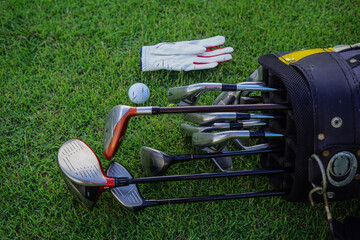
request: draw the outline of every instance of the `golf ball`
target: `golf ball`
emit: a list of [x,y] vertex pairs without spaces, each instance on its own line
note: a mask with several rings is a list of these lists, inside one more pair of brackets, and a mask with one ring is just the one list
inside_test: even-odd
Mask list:
[[129,89],[128,94],[131,101],[137,104],[141,104],[147,101],[150,95],[150,93],[149,89],[145,84],[141,83],[134,83]]

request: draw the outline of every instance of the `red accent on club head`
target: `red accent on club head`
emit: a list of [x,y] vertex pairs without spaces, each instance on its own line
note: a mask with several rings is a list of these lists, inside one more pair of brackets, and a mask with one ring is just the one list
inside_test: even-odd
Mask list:
[[113,131],[113,137],[108,147],[104,150],[104,154],[107,159],[109,160],[114,156],[122,142],[124,138],[128,124],[130,118],[137,115],[137,108],[135,107],[131,107],[121,118],[116,125],[116,126]]
[[101,187],[101,189],[99,191],[98,195],[102,193],[101,192],[105,189],[104,188],[106,189],[110,187],[114,187],[115,186],[115,182],[114,178],[110,177],[107,177],[103,170],[101,163],[97,155],[96,154],[89,145],[82,140],[80,139],[76,139],[82,142],[93,152],[96,157],[99,164],[100,169],[103,175],[107,182],[107,184]]

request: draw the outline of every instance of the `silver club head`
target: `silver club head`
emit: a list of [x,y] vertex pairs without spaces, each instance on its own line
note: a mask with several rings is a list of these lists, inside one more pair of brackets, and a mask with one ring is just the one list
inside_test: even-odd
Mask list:
[[102,186],[108,183],[101,168],[100,163],[96,155],[89,146],[82,141],[78,139],[72,139],[65,142],[60,148],[58,152],[58,164],[63,174],[69,179],[75,183],[85,186]]
[[213,123],[217,121],[231,121],[236,120],[236,113],[234,112],[222,112],[218,113],[214,112],[214,113],[203,114],[197,113],[190,113],[184,114],[184,119],[200,125],[207,125]]
[[[213,161],[220,170],[224,172],[233,170],[233,164],[232,157],[219,157],[215,158],[212,158]],[[203,149],[201,149],[209,153],[230,152],[227,146],[222,147],[224,148],[218,149],[211,147],[207,147]]]
[[215,83],[202,83],[198,84],[194,84],[186,86],[177,87],[171,88],[169,89],[167,94],[169,103],[178,103],[184,100],[185,99],[190,99],[194,96],[199,93],[203,90],[210,87],[215,86],[219,86],[219,84]]
[[104,128],[104,149],[107,149],[113,137],[113,133],[115,128],[117,124],[124,115],[128,112],[130,108],[129,106],[122,105],[118,105],[116,106],[115,106],[109,111],[107,116],[106,121]]
[[176,105],[183,106],[191,106],[196,105],[199,100],[200,96],[201,96],[202,92],[199,92],[197,93],[186,98],[185,98]]
[[252,137],[265,137],[269,138],[278,137],[283,137],[283,134],[274,133],[266,132],[253,132],[242,130],[238,130],[240,131],[228,131],[213,133],[208,133],[204,132],[198,133],[194,133],[192,136],[192,145],[198,147],[204,147],[218,145],[223,145],[227,142],[232,139],[248,139]]
[[[136,184],[129,184],[131,185],[112,188],[110,190],[113,195],[120,203],[123,208],[129,211],[135,211],[140,209],[144,207],[146,200],[143,199]],[[125,177],[131,179],[133,178],[131,174],[129,173],[127,169],[118,163],[114,162],[112,162],[107,170],[107,175],[110,177]]]

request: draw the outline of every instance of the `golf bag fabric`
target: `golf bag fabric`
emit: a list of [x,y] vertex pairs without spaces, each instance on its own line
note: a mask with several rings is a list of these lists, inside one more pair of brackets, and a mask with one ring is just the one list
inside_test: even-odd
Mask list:
[[[261,163],[264,168],[277,168],[294,169],[293,172],[280,176],[275,176],[270,179],[276,188],[290,190],[286,198],[290,201],[305,201],[312,186],[321,186],[323,182],[323,176],[318,162],[311,157],[313,153],[319,157],[326,172],[327,191],[332,193],[331,200],[336,201],[360,197],[359,179],[360,179],[359,169],[360,149],[360,48],[349,48],[337,53],[332,49],[322,49],[308,50],[291,53],[272,54],[261,56],[258,61],[263,66],[263,80],[271,87],[282,88],[286,91],[273,93],[263,93],[264,102],[287,104],[292,109],[283,113],[284,117],[279,119],[270,120],[267,131],[280,132],[285,133],[284,150],[283,154],[270,154],[261,156]],[[294,56],[302,56],[290,61],[286,60],[289,55]]]

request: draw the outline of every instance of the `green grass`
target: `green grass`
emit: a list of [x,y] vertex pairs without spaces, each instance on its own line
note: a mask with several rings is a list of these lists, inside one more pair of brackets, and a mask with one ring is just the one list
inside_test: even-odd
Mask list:
[[[0,162],[1,187],[0,192],[0,236],[4,239],[236,239],[323,239],[329,236],[322,204],[312,208],[306,203],[290,203],[276,197],[272,198],[237,200],[156,207],[146,209],[136,214],[124,211],[108,192],[104,192],[93,211],[88,211],[75,202],[62,181],[56,162],[57,149],[68,139],[79,138],[88,143],[99,156],[104,168],[109,164],[102,154],[103,127],[107,112],[116,104],[132,105],[127,95],[128,88],[135,82],[143,82],[149,86],[151,95],[147,105],[167,106],[166,93],[168,88],[202,82],[218,82],[235,83],[244,80],[258,66],[257,58],[263,54],[360,42],[359,14],[360,10],[360,1],[299,1],[88,1],[0,1]],[[139,48],[144,45],[153,45],[160,42],[199,39],[223,34],[226,38],[226,46],[234,47],[233,60],[212,70],[188,73],[163,71],[141,73],[139,69]],[[168,115],[153,117],[141,117],[132,119],[124,142],[114,160],[126,166],[135,177],[142,176],[139,158],[140,146],[148,146],[173,154],[194,152],[178,128],[183,117]],[[271,188],[265,177],[236,179],[163,183],[141,186],[141,191],[145,198],[158,198],[230,193]],[[210,161],[197,161],[174,166],[167,174],[180,174],[218,171]],[[341,220],[348,214],[359,216],[359,205],[357,200],[332,204],[335,216]],[[236,169],[246,169],[259,167],[259,159],[235,158]],[[201,104],[211,103],[215,94],[202,99]]]

